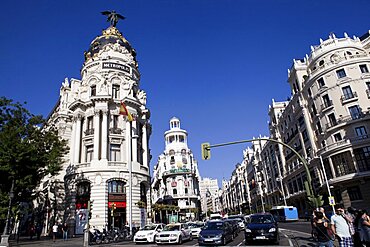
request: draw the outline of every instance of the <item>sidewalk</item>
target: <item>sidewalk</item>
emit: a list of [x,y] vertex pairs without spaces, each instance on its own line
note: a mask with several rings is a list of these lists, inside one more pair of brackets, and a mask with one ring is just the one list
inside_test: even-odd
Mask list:
[[70,238],[66,241],[63,241],[63,239],[57,239],[54,243],[52,239],[50,236],[43,237],[42,236],[40,240],[38,240],[34,237],[31,241],[28,236],[20,236],[18,244],[15,239],[14,241],[13,239],[9,241],[11,247],[12,246],[60,246],[64,246],[79,247],[83,246],[83,236],[81,235],[72,238]]

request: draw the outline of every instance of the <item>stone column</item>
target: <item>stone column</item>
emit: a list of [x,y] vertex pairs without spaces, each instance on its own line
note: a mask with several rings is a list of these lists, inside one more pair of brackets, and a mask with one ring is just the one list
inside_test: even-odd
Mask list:
[[93,160],[98,160],[99,158],[99,148],[100,140],[99,142],[100,136],[100,110],[95,110],[94,115],[94,145],[93,156]]
[[[317,148],[314,141],[314,137],[312,129],[310,125],[310,122],[307,110],[306,109],[304,106],[300,106],[302,107],[302,111],[304,119],[304,123],[305,123],[308,136],[312,149],[313,154],[316,154],[317,152]],[[303,100],[301,99],[300,99],[301,101]]]
[[[138,151],[137,138],[132,138],[132,160],[133,162],[137,162],[138,161],[137,156]],[[131,135],[133,136],[137,135],[137,127],[138,125],[136,120],[133,120],[132,123],[132,131]]]
[[76,137],[75,139],[76,128],[77,120],[74,116],[72,119],[73,124],[72,122],[72,126],[71,141],[70,156],[70,160],[73,164],[74,163],[74,159],[75,145],[75,141]]
[[143,163],[142,165],[146,167],[149,167],[148,160],[148,150],[147,133],[147,126],[145,123],[142,128],[142,158],[143,156],[142,163]]
[[81,122],[82,116],[79,114],[75,116],[76,121],[76,125],[74,139],[75,140],[74,143],[75,144],[74,149],[74,158],[73,160],[75,164],[79,163],[80,161],[79,159],[80,155],[81,137]]
[[331,157],[327,157],[329,162],[330,168],[334,179],[335,177],[336,179],[336,174],[333,163]]
[[101,158],[102,160],[106,160],[107,158],[107,154],[108,148],[107,150],[108,144],[108,120],[107,122],[108,111],[109,110],[106,109],[102,110],[102,129],[101,127],[102,133],[101,150]]

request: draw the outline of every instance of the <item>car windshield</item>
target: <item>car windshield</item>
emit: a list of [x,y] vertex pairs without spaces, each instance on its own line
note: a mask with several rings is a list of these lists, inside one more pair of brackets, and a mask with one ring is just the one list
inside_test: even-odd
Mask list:
[[189,227],[192,228],[200,228],[204,226],[204,223],[188,223]]
[[155,230],[156,226],[154,225],[146,225],[140,230]]
[[205,227],[204,229],[209,230],[218,230],[222,229],[223,225],[223,222],[208,222]]
[[260,224],[273,223],[274,221],[273,217],[270,215],[254,215],[256,216],[251,216],[250,219],[250,223],[256,224]]
[[178,231],[180,230],[180,226],[178,225],[166,225],[163,230],[164,231]]

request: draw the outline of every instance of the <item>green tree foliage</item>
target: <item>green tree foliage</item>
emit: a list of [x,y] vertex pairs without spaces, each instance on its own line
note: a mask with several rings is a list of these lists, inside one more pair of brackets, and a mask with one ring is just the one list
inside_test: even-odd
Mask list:
[[6,219],[6,212],[9,201],[9,193],[13,178],[15,182],[13,204],[15,205],[20,201],[30,201],[36,197],[35,189],[39,184],[42,178],[48,175],[56,175],[62,168],[63,156],[67,151],[67,143],[58,136],[57,128],[47,125],[45,120],[40,116],[36,116],[32,114],[21,104],[13,101],[4,97],[0,97],[0,200],[0,220]]

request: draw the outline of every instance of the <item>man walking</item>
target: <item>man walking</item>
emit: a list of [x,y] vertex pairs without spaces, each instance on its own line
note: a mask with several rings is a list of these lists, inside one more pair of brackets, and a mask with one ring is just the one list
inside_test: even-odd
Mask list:
[[339,239],[339,247],[350,247],[354,246],[353,243],[348,224],[346,219],[346,215],[344,214],[344,210],[342,206],[340,205],[336,205],[335,208],[335,213],[331,218],[331,224],[332,230],[334,233]]
[[58,231],[58,225],[56,221],[53,227],[52,226],[53,236],[53,242],[55,242],[57,237]]
[[65,222],[62,227],[63,235],[63,240],[66,241],[67,241],[68,237],[68,226],[66,222]]

